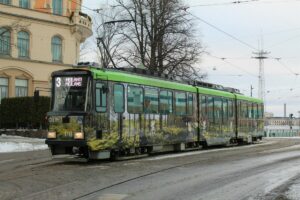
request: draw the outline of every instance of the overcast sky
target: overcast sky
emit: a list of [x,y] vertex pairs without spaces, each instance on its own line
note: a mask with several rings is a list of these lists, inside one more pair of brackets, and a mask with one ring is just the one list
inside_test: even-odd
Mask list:
[[[250,95],[250,86],[253,85],[253,96],[257,98],[258,92],[258,79],[259,65],[258,60],[252,58],[255,49],[260,49],[261,43],[265,51],[270,52],[269,59],[264,60],[266,93],[266,110],[275,114],[275,116],[283,116],[283,104],[287,103],[287,114],[292,113],[298,117],[298,111],[300,111],[300,73],[300,0],[250,0],[240,4],[232,3],[236,0],[186,0],[187,11],[195,15],[195,24],[197,24],[197,36],[201,41],[206,50],[211,55],[203,55],[200,63],[196,65],[209,75],[206,81],[222,85],[239,89],[246,95]],[[86,8],[94,9],[100,8],[108,4],[113,4],[113,1],[103,0],[85,0],[83,11],[92,15],[93,12]],[[209,23],[209,25],[200,20],[202,20]]]

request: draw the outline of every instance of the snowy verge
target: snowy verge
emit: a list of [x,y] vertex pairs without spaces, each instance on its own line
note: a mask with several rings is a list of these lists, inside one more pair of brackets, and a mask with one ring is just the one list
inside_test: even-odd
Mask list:
[[3,134],[4,135],[0,135],[0,153],[17,152],[32,151],[39,150],[43,150],[48,148],[48,147],[45,143],[45,139],[27,138],[19,136],[11,136]]

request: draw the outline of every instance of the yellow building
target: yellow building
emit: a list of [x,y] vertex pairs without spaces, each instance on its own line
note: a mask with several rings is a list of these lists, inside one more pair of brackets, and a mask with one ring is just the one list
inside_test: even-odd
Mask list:
[[78,62],[79,56],[80,44],[92,35],[92,29],[91,18],[87,15],[81,12],[81,0],[0,0],[0,100],[5,97],[28,96],[32,96],[35,89],[40,90],[40,95],[50,95],[47,89],[51,88],[49,82],[52,71],[70,68]]

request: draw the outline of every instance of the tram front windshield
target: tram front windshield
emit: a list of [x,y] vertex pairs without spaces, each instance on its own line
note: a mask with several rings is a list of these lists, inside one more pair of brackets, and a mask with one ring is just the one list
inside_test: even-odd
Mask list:
[[75,76],[73,77],[70,76],[66,77],[55,77],[54,80],[53,107],[53,111],[85,111],[86,97],[88,81],[88,77],[80,76]]

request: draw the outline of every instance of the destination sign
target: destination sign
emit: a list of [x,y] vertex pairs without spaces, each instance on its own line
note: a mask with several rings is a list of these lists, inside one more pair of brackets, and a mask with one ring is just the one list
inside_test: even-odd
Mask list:
[[55,80],[55,85],[57,88],[62,87],[84,87],[86,84],[86,77],[56,77]]

